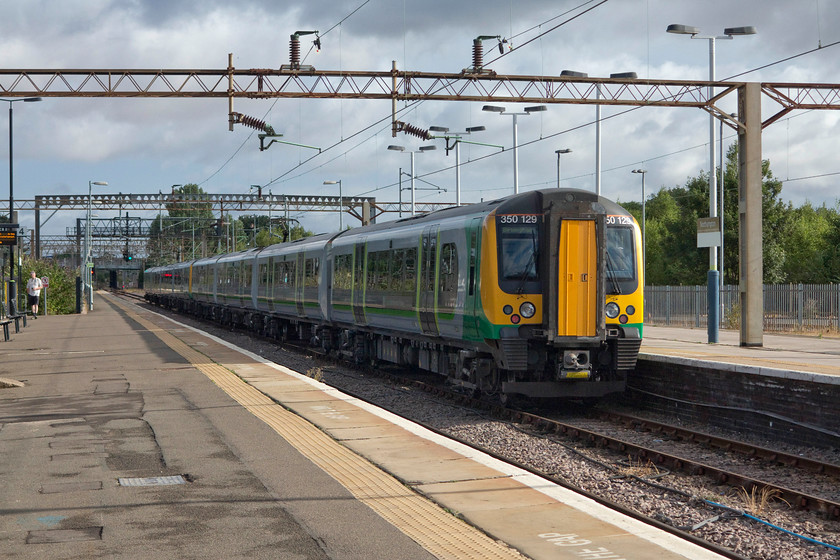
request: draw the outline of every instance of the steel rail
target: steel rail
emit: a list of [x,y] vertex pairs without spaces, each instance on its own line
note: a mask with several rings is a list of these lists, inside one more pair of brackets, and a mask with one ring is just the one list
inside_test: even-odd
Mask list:
[[[795,507],[808,510],[818,511],[827,515],[834,519],[840,519],[840,503],[737,473],[633,443],[611,436],[523,411],[510,411],[511,418],[519,422],[530,425],[543,432],[552,432],[587,441],[600,447],[607,448],[626,454],[631,454],[640,459],[650,460],[656,464],[688,474],[705,476],[723,484],[742,487],[749,491],[756,488],[765,488],[777,491],[782,499]],[[747,447],[750,445],[738,441],[739,446]],[[696,433],[701,440],[706,434]],[[685,429],[686,434],[691,432]]]

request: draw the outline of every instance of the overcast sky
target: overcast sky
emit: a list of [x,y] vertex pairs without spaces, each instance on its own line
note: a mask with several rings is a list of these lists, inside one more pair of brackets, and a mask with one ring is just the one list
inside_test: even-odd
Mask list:
[[[320,30],[322,51],[311,50],[311,37],[302,37],[304,62],[320,70],[385,71],[395,60],[399,69],[449,73],[471,66],[472,40],[479,35],[501,35],[518,47],[599,2],[579,0],[414,0],[260,0],[229,2],[210,0],[0,0],[0,58],[5,69],[130,68],[224,68],[231,52],[237,68],[276,68],[289,62],[289,35],[297,30]],[[290,142],[331,148],[310,161],[312,150],[276,145],[260,153],[258,137],[242,126],[228,132],[227,100],[46,98],[38,104],[14,103],[15,199],[32,199],[37,195],[86,194],[88,180],[109,182],[100,192],[155,193],[176,184],[197,183],[209,193],[247,193],[250,185],[263,185],[274,194],[337,194],[336,186],[323,186],[325,180],[342,180],[343,194],[373,196],[382,201],[397,201],[399,169],[409,170],[409,156],[385,149],[395,143],[414,149],[426,143],[405,135],[392,139],[388,121],[357,134],[390,114],[390,101],[237,100],[235,111],[265,119]],[[827,83],[840,83],[840,4],[830,0],[610,0],[489,65],[500,74],[557,75],[566,68],[598,76],[634,70],[640,78],[705,80],[709,73],[708,41],[664,32],[669,23],[698,26],[704,34],[722,34],[724,27],[754,25],[759,34],[716,43],[716,71],[718,80],[819,48],[825,48],[742,76],[740,80]],[[708,114],[698,109],[644,108],[602,122],[602,195],[621,201],[640,201],[640,178],[629,171],[646,168],[648,195],[663,187],[674,187],[708,168]],[[834,206],[838,199],[838,111],[795,112],[764,130],[763,153],[776,177],[784,180],[783,199]],[[519,118],[521,191],[555,186],[558,148],[573,150],[562,157],[562,186],[595,190],[595,107],[551,104],[545,113]],[[511,119],[480,111],[483,103],[424,102],[403,114],[401,119],[423,128],[438,124],[456,130],[483,124],[488,129],[472,139],[505,146],[507,151],[472,164],[468,161],[499,151],[485,146],[462,145],[462,198],[465,203],[512,193]],[[418,190],[418,200],[454,202],[455,172],[447,169],[424,178],[447,192]],[[438,140],[438,151],[416,156],[416,174],[425,175],[454,165]],[[338,228],[335,216],[302,215],[302,225],[317,232]],[[0,117],[0,177],[8,177],[8,120]],[[62,234],[77,216],[62,212],[45,225],[44,234]],[[497,55],[494,41],[486,41],[488,61]],[[628,109],[604,107],[604,119]],[[20,221],[31,229],[34,217],[24,212]],[[774,105],[765,100],[762,114],[770,115]],[[722,107],[735,111],[734,94]],[[725,128],[725,147],[733,141],[732,132]]]

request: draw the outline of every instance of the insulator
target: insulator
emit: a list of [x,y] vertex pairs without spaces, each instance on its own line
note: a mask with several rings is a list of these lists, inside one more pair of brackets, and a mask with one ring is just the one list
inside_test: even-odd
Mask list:
[[273,134],[273,128],[269,125],[268,125],[263,121],[254,117],[249,116],[237,113],[237,121],[238,123],[251,128],[264,131],[270,134]]
[[431,139],[431,135],[429,131],[422,129],[419,127],[405,123],[402,123],[402,131],[407,134],[413,135],[425,140]]
[[290,41],[290,64],[293,69],[296,69],[300,67],[300,46],[299,35],[293,34]]
[[477,70],[483,67],[483,50],[482,41],[479,39],[475,39],[473,43],[473,68]]

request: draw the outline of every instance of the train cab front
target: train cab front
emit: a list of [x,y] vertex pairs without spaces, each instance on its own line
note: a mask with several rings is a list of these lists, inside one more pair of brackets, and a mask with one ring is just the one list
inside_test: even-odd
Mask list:
[[589,399],[624,390],[627,371],[634,368],[641,340],[642,295],[641,268],[637,257],[640,237],[633,217],[618,206],[592,193],[576,190],[546,190],[527,193],[507,200],[491,215],[486,227],[495,247],[496,283],[492,289],[481,288],[484,307],[491,320],[500,324],[495,358],[502,372],[501,392],[536,398]]

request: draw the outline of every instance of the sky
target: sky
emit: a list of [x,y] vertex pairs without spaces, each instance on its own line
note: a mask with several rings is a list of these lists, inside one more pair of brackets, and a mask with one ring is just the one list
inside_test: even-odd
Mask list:
[[[607,0],[461,0],[285,0],[0,0],[0,66],[9,69],[182,69],[225,68],[231,52],[236,68],[276,68],[289,63],[289,35],[298,30],[319,30],[323,48],[316,52],[309,35],[301,38],[302,62],[321,70],[388,71],[394,61],[400,70],[451,73],[472,66],[472,40],[479,35],[500,35],[516,48],[488,66],[499,74],[556,75],[567,69],[605,77],[614,72],[635,71],[641,79],[704,80],[709,77],[709,42],[664,32],[672,22],[699,27],[703,35],[721,35],[726,27],[754,25],[759,33],[716,42],[716,75],[719,80],[745,72],[738,80],[815,83],[840,83],[840,4],[829,0]],[[86,194],[89,181],[107,181],[100,193],[166,193],[173,184],[197,183],[207,193],[247,194],[252,184],[274,194],[339,194],[323,181],[342,180],[342,195],[375,196],[379,201],[397,202],[399,170],[409,171],[410,156],[386,149],[392,143],[417,151],[420,145],[436,144],[438,149],[415,157],[418,201],[455,203],[454,155],[446,156],[442,140],[430,142],[403,135],[391,138],[389,100],[236,100],[235,111],[266,120],[290,142],[325,148],[318,156],[311,149],[276,144],[261,153],[257,136],[242,125],[228,131],[227,100],[169,99],[46,98],[40,103],[14,103],[14,191],[16,201],[42,195]],[[601,194],[620,202],[641,201],[641,178],[630,170],[645,169],[646,195],[677,186],[709,169],[709,114],[699,109],[650,107],[623,114],[628,107],[602,107]],[[834,207],[838,202],[838,111],[795,111],[763,131],[762,150],[775,176],[784,181],[782,198],[796,206],[806,202]],[[562,187],[595,190],[595,106],[550,104],[545,112],[518,118],[520,191],[557,186],[557,149],[571,149],[560,160]],[[482,102],[422,102],[401,113],[400,119],[417,126],[487,127],[469,139],[506,148],[461,144],[462,201],[471,202],[513,194],[512,119],[481,111]],[[311,213],[297,216],[306,229],[321,233],[339,228],[335,214]],[[8,119],[0,117],[0,192],[8,182]],[[60,235],[81,216],[60,211],[43,226],[43,235]],[[496,41],[486,41],[485,63],[497,57]],[[32,212],[21,212],[20,223],[33,228]],[[735,133],[724,127],[724,148],[733,143]],[[729,112],[736,111],[734,94],[721,104]],[[775,107],[765,99],[761,113],[765,119]],[[345,215],[344,224],[359,225],[356,219]],[[521,111],[522,106],[503,104],[510,111]]]

